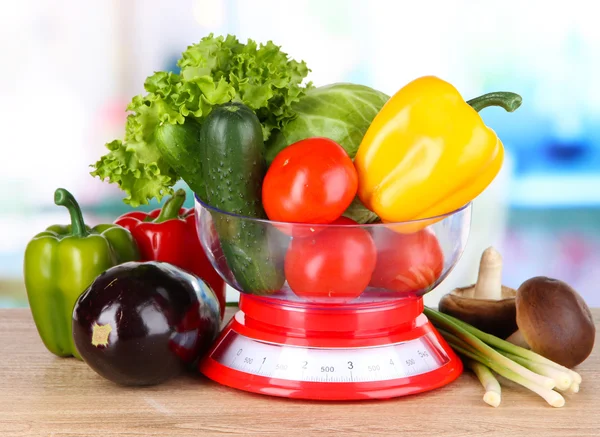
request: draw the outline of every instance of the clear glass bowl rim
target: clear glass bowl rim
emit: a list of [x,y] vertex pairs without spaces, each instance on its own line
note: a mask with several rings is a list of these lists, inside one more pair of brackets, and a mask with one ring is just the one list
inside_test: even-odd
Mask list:
[[[270,225],[279,225],[285,227],[292,225],[299,228],[304,227],[340,226],[341,225],[300,223],[274,221],[267,219],[262,219],[231,213],[209,205],[200,199],[197,194],[194,193],[195,201],[201,205],[205,209],[238,219],[249,220],[254,222],[258,222]],[[365,227],[390,227],[395,225],[399,226],[404,225],[415,224],[432,221],[433,220],[437,222],[447,218],[468,209],[471,206],[472,200],[456,210],[443,214],[431,217],[419,219],[400,222],[372,223],[368,224],[342,225],[346,227],[351,226],[364,228]]]

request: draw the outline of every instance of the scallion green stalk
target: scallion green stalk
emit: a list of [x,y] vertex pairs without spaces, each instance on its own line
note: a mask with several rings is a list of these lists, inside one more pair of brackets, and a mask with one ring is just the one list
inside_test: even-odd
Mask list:
[[494,407],[498,407],[501,402],[501,388],[498,381],[488,367],[485,366],[477,361],[468,358],[465,362],[466,366],[470,368],[475,374],[484,388],[485,392],[483,399],[487,404]]
[[556,384],[556,389],[563,391],[565,391],[569,389],[573,383],[571,376],[567,373],[557,368],[540,363],[531,361],[523,357],[515,355],[505,351],[498,351],[508,358],[518,363],[534,372],[538,373],[538,374],[552,378]]
[[547,366],[555,368],[569,374],[574,383],[581,384],[582,380],[581,376],[576,372],[570,369],[552,361],[530,350],[521,347],[482,331],[468,324],[461,320],[449,315],[435,311],[429,308],[425,308],[425,314],[429,317],[430,315],[441,314],[447,319],[458,325],[466,331],[485,343],[495,348],[526,359],[532,362],[543,364]]
[[573,394],[578,393],[580,388],[578,383],[574,382],[573,382],[569,388],[565,391],[568,394]]
[[436,326],[441,328],[459,338],[468,344],[489,361],[494,363],[495,365],[500,366],[539,386],[551,389],[555,387],[555,380],[535,373],[501,354],[452,320],[447,318],[445,314],[425,308],[425,314]]
[[550,389],[540,385],[525,377],[501,365],[496,361],[494,361],[471,350],[463,348],[462,345],[456,344],[449,340],[450,345],[458,352],[466,357],[472,359],[481,363],[500,375],[532,391],[544,399],[550,405],[554,407],[562,407],[565,402],[564,398],[558,393]]

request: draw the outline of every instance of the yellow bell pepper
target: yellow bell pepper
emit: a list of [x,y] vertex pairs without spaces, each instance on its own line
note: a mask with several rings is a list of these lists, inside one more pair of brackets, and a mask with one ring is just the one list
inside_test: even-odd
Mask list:
[[424,220],[419,223],[412,223],[405,229],[410,233],[442,219],[438,217],[461,208],[481,193],[494,180],[502,165],[504,154],[503,146],[493,130],[486,126],[478,113],[480,109],[489,106],[500,106],[511,113],[521,105],[521,97],[513,93],[489,93],[466,103],[453,85],[436,77],[429,76],[416,79],[401,89],[388,101],[377,115],[364,136],[354,160],[359,180],[358,194],[361,201],[387,224],[418,220]]

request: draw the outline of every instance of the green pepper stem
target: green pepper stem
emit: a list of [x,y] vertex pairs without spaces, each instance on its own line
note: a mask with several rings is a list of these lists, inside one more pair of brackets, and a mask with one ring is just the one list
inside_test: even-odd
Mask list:
[[475,98],[466,102],[478,112],[487,107],[492,106],[500,106],[508,112],[512,112],[521,106],[522,101],[522,97],[516,93],[508,92],[492,92]]
[[156,223],[160,223],[179,217],[179,212],[186,198],[185,190],[179,188],[172,197],[166,201],[157,217],[153,222]]
[[55,204],[59,206],[65,206],[69,212],[71,220],[71,235],[78,237],[84,237],[90,235],[85,226],[85,225],[81,209],[74,197],[70,192],[63,188],[59,188],[55,190],[54,199]]

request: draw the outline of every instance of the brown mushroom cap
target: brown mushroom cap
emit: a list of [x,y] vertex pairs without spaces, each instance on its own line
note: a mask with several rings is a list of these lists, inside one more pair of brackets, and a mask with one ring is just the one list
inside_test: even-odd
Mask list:
[[570,368],[582,363],[590,354],[593,348],[595,337],[595,327],[590,309],[578,293],[567,284],[561,281],[545,277],[535,277],[526,281],[519,287],[516,299],[516,317],[520,332],[533,351],[557,363]]
[[515,301],[516,291],[510,287],[502,286],[502,299],[498,300],[480,299],[473,297],[474,286],[469,286],[455,289],[451,292],[442,297],[439,303],[439,311],[457,318],[485,332],[504,339],[509,336],[517,330]]

